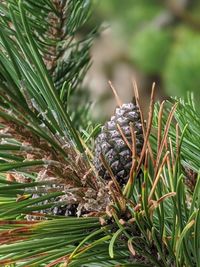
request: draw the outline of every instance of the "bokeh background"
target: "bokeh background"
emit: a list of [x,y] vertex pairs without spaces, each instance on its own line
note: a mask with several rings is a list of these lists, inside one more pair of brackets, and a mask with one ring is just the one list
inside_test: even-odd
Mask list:
[[156,81],[157,93],[157,98],[162,99],[171,96],[186,96],[188,91],[194,91],[196,101],[200,100],[200,1],[198,0],[136,0],[101,0],[95,2],[93,19],[88,27],[93,28],[94,24],[101,24],[101,32],[92,49],[92,58],[93,64],[86,78],[85,82],[92,92],[92,97],[95,106],[94,111],[94,117],[104,119],[109,116],[113,111],[115,104],[114,98],[108,84],[108,80],[112,81],[123,101],[130,101],[133,95],[132,80],[136,80],[139,88],[144,110],[147,105],[152,83]]

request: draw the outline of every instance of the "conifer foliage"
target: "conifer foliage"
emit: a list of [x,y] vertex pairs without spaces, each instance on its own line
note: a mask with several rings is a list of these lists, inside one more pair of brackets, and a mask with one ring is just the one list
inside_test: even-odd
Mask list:
[[[130,118],[125,133],[122,126],[116,124],[118,136],[123,143],[127,145],[129,168],[126,174],[126,180],[118,184],[118,178],[109,161],[100,154],[98,159],[108,175],[108,180],[101,179],[93,164],[96,152],[93,148],[95,137],[100,129],[90,122],[88,106],[73,106],[80,101],[78,97],[81,83],[90,64],[89,52],[96,30],[83,36],[81,31],[91,14],[92,9],[90,1],[74,0],[43,0],[39,1],[27,0],[0,1],[0,127],[0,266],[89,266],[149,266],[164,267],[200,266],[200,230],[200,184],[198,172],[200,166],[198,157],[199,137],[191,138],[191,133],[200,128],[198,116],[195,112],[192,99],[187,104],[178,99],[171,103],[158,105],[154,109],[154,85],[150,101],[148,119],[146,123],[140,107],[138,91],[135,85],[135,109],[140,120],[139,140],[134,123]],[[192,187],[185,181],[189,174],[192,181]],[[186,114],[192,125],[187,129]],[[137,142],[142,140],[139,150],[137,154]],[[190,147],[195,148],[195,153],[191,156]],[[121,108],[133,105],[123,104]]]

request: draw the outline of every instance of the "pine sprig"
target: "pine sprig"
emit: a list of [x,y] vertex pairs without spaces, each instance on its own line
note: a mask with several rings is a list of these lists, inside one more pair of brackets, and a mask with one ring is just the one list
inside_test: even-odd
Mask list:
[[[200,235],[198,230],[200,226],[199,212],[200,202],[200,181],[198,173],[193,189],[189,194],[184,178],[184,164],[197,172],[199,168],[199,120],[191,100],[187,103],[180,101],[178,107],[176,103],[157,106],[154,110],[154,86],[151,97],[147,127],[143,121],[144,144],[138,159],[134,148],[136,140],[133,125],[130,125],[132,144],[132,163],[129,180],[124,187],[120,187],[108,163],[104,162],[112,179],[109,183],[104,183],[96,173],[91,162],[92,153],[87,145],[93,138],[99,127],[94,127],[88,122],[88,129],[83,129],[83,140],[78,129],[82,128],[80,110],[85,116],[87,109],[71,110],[71,106],[80,104],[73,100],[75,92],[89,65],[89,49],[93,38],[91,33],[81,40],[79,30],[84,26],[91,12],[90,1],[69,0],[65,1],[51,0],[42,0],[38,2],[31,0],[10,0],[0,2],[0,25],[2,29],[0,33],[0,107],[1,126],[0,135],[1,140],[0,147],[1,164],[0,171],[0,265],[31,266],[125,266],[188,267],[199,266]],[[60,205],[71,204],[76,206],[76,213],[79,217],[53,215],[52,209]],[[157,131],[151,134],[153,117]],[[136,102],[139,107],[139,97],[136,93]],[[193,147],[194,153],[189,152]],[[191,125],[187,124],[190,119]]]
[[[113,201],[108,201],[106,207],[99,213],[90,213],[91,218],[70,218],[62,219],[46,214],[42,214],[51,220],[29,222],[23,222],[25,214],[41,216],[40,209],[50,207],[54,202],[43,203],[43,200],[51,200],[54,195],[59,194],[59,192],[48,194],[35,199],[30,198],[30,194],[34,191],[35,184],[13,184],[7,183],[9,194],[4,193],[6,186],[4,181],[0,190],[3,211],[2,232],[2,255],[0,264],[15,262],[21,266],[34,264],[50,266],[78,266],[82,265],[89,266],[96,264],[106,266],[114,266],[118,264],[129,264],[136,266],[198,266],[199,258],[198,254],[199,248],[199,210],[200,180],[198,176],[192,196],[188,197],[181,167],[181,154],[185,131],[180,135],[176,126],[176,145],[173,150],[169,136],[170,128],[173,124],[173,113],[176,117],[175,105],[165,113],[165,106],[161,105],[160,110],[154,114],[154,121],[157,117],[158,134],[153,133],[157,142],[156,157],[151,155],[151,147],[155,142],[148,142],[152,116],[154,108],[151,104],[149,116],[150,120],[143,149],[141,156],[145,160],[139,177],[135,176],[137,165],[133,164],[132,176],[123,191],[118,192],[113,183],[109,183],[108,187]],[[20,213],[22,220],[20,225],[13,219]],[[18,192],[22,195],[15,204],[15,196]],[[68,230],[63,233],[65,228],[62,223],[69,226]],[[35,242],[40,238],[40,244]],[[9,249],[11,254],[7,255]],[[67,235],[70,230],[70,236]],[[32,247],[31,253],[29,247]]]
[[[48,124],[47,128],[51,127],[50,131],[58,132],[62,135],[68,134],[70,138],[74,139],[77,145],[79,150],[83,151],[82,145],[76,132],[73,127],[66,108],[67,95],[73,92],[74,88],[77,88],[79,79],[75,73],[81,74],[81,70],[83,66],[77,64],[77,62],[71,66],[60,66],[61,62],[74,62],[65,55],[64,59],[59,57],[55,61],[59,66],[59,74],[62,78],[61,86],[62,92],[58,92],[56,82],[58,79],[52,73],[47,71],[40,54],[45,55],[45,51],[40,47],[37,35],[45,40],[47,39],[45,47],[48,46],[49,51],[54,42],[55,54],[60,41],[54,35],[49,42],[48,31],[52,27],[51,22],[46,19],[46,14],[42,8],[40,12],[33,9],[36,7],[31,1],[19,2],[19,7],[15,6],[11,0],[10,3],[2,3],[2,12],[6,14],[2,20],[2,28],[4,25],[4,30],[1,35],[2,44],[1,48],[4,52],[1,59],[2,65],[2,88],[8,93],[12,99],[16,99],[20,107],[17,108],[18,112],[23,107],[22,113],[31,116],[32,121],[36,117],[41,118],[41,123]],[[85,63],[89,62],[89,46],[82,46],[78,40],[78,44],[74,41],[76,32],[79,28],[70,27],[71,23],[68,21],[70,30],[65,32],[62,42],[66,44],[65,37],[70,39],[71,47],[77,46],[73,52],[73,48],[63,47],[63,51],[72,51],[74,57],[80,62],[81,55],[79,50],[83,49],[84,55],[87,50],[87,59]],[[79,22],[79,26],[85,23],[89,6],[83,7],[76,11],[82,19]],[[64,6],[59,1],[55,1],[62,10],[64,12],[67,8],[71,1],[67,1]],[[36,25],[32,23],[35,21],[41,21],[41,17],[45,22],[39,30]],[[68,75],[70,74],[77,83],[73,86],[71,80],[65,77],[64,70]],[[59,12],[55,14],[55,5],[51,12],[58,16]],[[61,26],[66,27],[67,21],[63,21]],[[10,29],[13,23],[14,29]],[[12,107],[17,105],[14,102]],[[46,31],[44,31],[44,26],[46,26]],[[92,38],[90,35],[90,45]],[[67,15],[70,17],[70,13]],[[10,62],[8,59],[10,56]],[[26,34],[27,38],[24,37]]]
[[[74,126],[70,117],[71,110],[66,110],[64,92],[62,90],[62,99],[53,80],[55,77],[52,70],[45,66],[46,47],[48,51],[52,48],[56,54],[60,42],[66,43],[65,38],[70,40],[71,48],[76,44],[76,51],[78,51],[77,45],[74,39],[77,31],[87,21],[90,4],[82,6],[81,1],[74,11],[70,8],[74,8],[72,1],[46,1],[36,4],[32,1],[19,1],[17,6],[13,1],[5,2],[3,1],[0,5],[2,14],[1,23],[3,30],[0,35],[1,39],[1,52],[0,60],[1,75],[0,84],[1,88],[0,99],[0,110],[2,121],[1,121],[3,128],[1,134],[3,144],[7,144],[6,154],[5,147],[1,146],[2,156],[6,165],[11,160],[21,161],[26,160],[38,160],[41,164],[41,171],[44,164],[48,164],[48,171],[56,177],[61,178],[68,177],[80,186],[81,184],[78,177],[91,176],[90,165],[78,151],[84,152],[82,141]],[[72,27],[70,20],[72,12],[79,19],[79,26]],[[68,90],[67,94],[71,94],[72,86],[69,81],[64,79],[63,90]],[[58,30],[59,39],[57,35],[49,36],[49,32],[53,27]],[[47,15],[57,17],[57,24],[53,24]],[[75,72],[74,66],[65,70],[73,76]],[[58,55],[54,63],[59,65],[63,59]],[[13,144],[17,145],[14,153],[13,148],[9,150],[9,144],[11,147]],[[79,157],[79,170],[74,166]],[[61,37],[62,27],[66,30]],[[84,54],[87,49],[83,46]],[[95,187],[93,183],[89,182],[92,187]],[[73,47],[66,51],[73,51]],[[84,178],[85,182],[91,180]],[[64,52],[67,47],[62,47]],[[81,72],[81,65],[78,71]],[[44,8],[40,8],[43,3]],[[64,178],[70,183],[69,179]],[[89,56],[89,48],[87,45],[88,51]],[[41,46],[41,38],[43,41]]]
[[[193,94],[189,93],[188,92],[188,96],[186,100],[175,98],[177,99],[172,99],[166,103],[166,109],[164,110],[163,123],[167,122],[166,121],[166,115],[169,109],[176,100],[178,103],[177,109],[175,115],[175,120],[177,124],[172,124],[170,128],[169,135],[173,146],[175,146],[177,142],[176,128],[178,127],[181,136],[184,132],[184,137],[182,141],[181,153],[181,157],[182,165],[184,169],[184,176],[186,176],[186,182],[193,191],[196,181],[197,177],[200,167],[199,156],[200,158],[200,133],[199,135],[200,129],[200,125],[199,114],[195,107],[194,99]],[[158,115],[159,106],[157,106],[156,110],[155,119]],[[155,127],[157,127],[157,124],[155,120]]]
[[[18,1],[18,5],[13,0],[5,2],[0,2],[0,10],[3,15],[0,20],[2,31],[0,35],[0,48],[2,52],[0,56],[0,91],[1,141],[0,151],[2,160],[1,171],[12,175],[14,181],[23,182],[32,174],[31,180],[48,180],[55,186],[60,186],[61,195],[65,192],[71,190],[69,194],[73,196],[73,202],[80,206],[80,210],[87,204],[89,191],[95,205],[100,187],[97,181],[93,170],[85,152],[87,148],[72,121],[70,108],[67,103],[72,92],[80,81],[76,73],[81,73],[90,60],[89,55],[89,46],[83,44],[87,37],[80,41],[77,37],[78,30],[86,23],[90,12],[90,1],[83,5],[82,1],[43,1],[39,3],[32,1]],[[81,65],[75,64],[70,66],[60,67],[61,62],[69,61],[72,54]],[[57,69],[64,80],[60,82],[62,89],[62,98],[54,78],[58,79],[55,73]],[[48,62],[46,56],[48,51],[54,53],[52,65]],[[65,72],[76,80],[76,86],[72,85],[71,81],[65,78]],[[82,51],[85,56],[84,64],[81,64]],[[90,35],[89,40],[91,46],[92,35]],[[45,195],[49,193],[49,188],[46,189]],[[73,114],[77,120],[76,110]],[[77,21],[76,26],[73,24]],[[52,30],[54,34],[50,34]]]

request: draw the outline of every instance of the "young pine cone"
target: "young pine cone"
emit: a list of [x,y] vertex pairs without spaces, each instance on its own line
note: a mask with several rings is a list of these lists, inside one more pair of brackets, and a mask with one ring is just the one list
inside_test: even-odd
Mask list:
[[143,135],[141,120],[139,111],[138,106],[132,103],[127,104],[123,104],[120,108],[116,108],[114,116],[112,116],[110,121],[106,122],[106,124],[102,127],[101,132],[96,139],[95,144],[94,165],[98,173],[103,179],[107,180],[111,179],[108,171],[104,166],[101,157],[103,156],[105,160],[110,167],[118,182],[122,187],[128,180],[132,163],[132,153],[121,134],[117,125],[119,125],[124,135],[128,141],[131,146],[132,144],[132,140],[131,136],[130,123],[132,123],[136,136],[136,151],[138,156],[142,150],[143,142],[144,142]]

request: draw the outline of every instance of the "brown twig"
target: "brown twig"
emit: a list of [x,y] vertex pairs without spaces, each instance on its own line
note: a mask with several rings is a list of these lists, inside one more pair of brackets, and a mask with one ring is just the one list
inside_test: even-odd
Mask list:
[[166,101],[163,101],[160,106],[159,112],[158,115],[158,125],[157,140],[157,154],[160,148],[161,143],[162,127],[162,122],[163,110],[165,102]]
[[132,150],[131,144],[130,144],[123,131],[120,125],[118,124],[117,123],[117,127],[124,141],[130,150]]
[[170,112],[167,120],[164,132],[164,135],[162,140],[160,146],[159,150],[157,154],[155,170],[155,176],[157,175],[159,164],[162,154],[164,147],[168,134],[172,119],[175,111],[178,104],[179,103],[175,103]]
[[103,164],[106,170],[108,171],[111,178],[115,186],[117,191],[120,195],[121,196],[123,196],[121,189],[111,169],[109,165],[106,161],[103,155],[102,156],[102,153],[100,157]]
[[[146,126],[143,113],[142,110],[139,98],[139,92],[137,84],[135,80],[133,80],[133,84],[134,94],[136,102],[137,107],[138,105],[141,121],[142,124],[143,136],[147,135],[146,134]],[[153,153],[149,140],[147,140],[147,144],[150,156],[150,157],[151,158],[153,165],[155,161],[154,158]],[[152,91],[153,91],[155,87],[155,83],[153,83],[152,86]]]
[[170,153],[171,152],[167,151],[162,161],[161,165],[160,165],[156,176],[153,183],[151,190],[149,194],[148,201],[150,202],[151,199],[153,195],[156,188],[158,182],[161,176],[161,174],[163,167],[166,163],[167,161],[167,157],[168,157]]
[[[152,88],[150,103],[149,108],[148,122],[147,129],[146,133],[144,137],[144,142],[142,150],[139,161],[138,166],[138,171],[140,170],[145,154],[147,147],[148,146],[149,150],[150,156],[152,157],[150,150],[151,146],[149,146],[148,145],[149,140],[149,138],[151,130],[153,117],[154,108],[155,92],[155,83],[153,83]],[[153,162],[154,164],[154,161]]]
[[132,157],[136,159],[137,155],[136,144],[136,131],[134,131],[134,128],[133,123],[130,123],[130,130],[131,134],[132,146],[131,150],[132,152]]
[[172,165],[174,165],[175,161],[175,159],[174,155],[172,142],[171,138],[169,138],[169,142],[170,152],[170,157],[172,161]]
[[121,107],[123,103],[118,94],[111,81],[108,81],[108,82],[110,86],[110,88],[111,88],[116,100],[118,106]]

